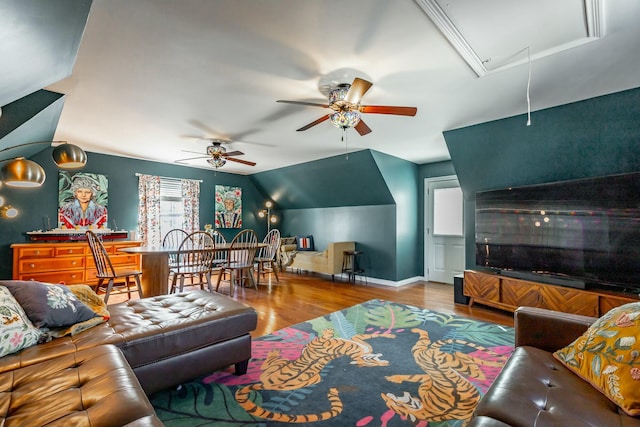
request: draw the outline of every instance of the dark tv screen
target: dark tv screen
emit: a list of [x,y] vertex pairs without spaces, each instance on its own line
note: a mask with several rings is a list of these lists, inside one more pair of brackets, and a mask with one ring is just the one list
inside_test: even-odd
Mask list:
[[477,266],[500,270],[505,275],[523,273],[544,282],[546,277],[551,284],[556,277],[561,285],[565,279],[568,285],[585,288],[608,288],[636,294],[640,288],[640,173],[626,174],[480,192],[476,193],[475,236]]

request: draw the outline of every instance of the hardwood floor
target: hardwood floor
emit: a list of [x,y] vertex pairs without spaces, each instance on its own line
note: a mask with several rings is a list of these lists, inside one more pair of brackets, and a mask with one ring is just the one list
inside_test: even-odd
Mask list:
[[[272,273],[261,279],[258,292],[253,288],[236,288],[232,296],[236,300],[241,301],[255,308],[258,314],[258,325],[252,336],[259,337],[283,328],[361,303],[376,298],[412,305],[436,311],[455,314],[478,320],[513,326],[513,314],[481,306],[468,307],[464,305],[454,304],[452,285],[429,282],[420,282],[396,288],[372,284],[365,285],[359,282],[355,284],[336,281],[311,273],[286,273],[279,273],[280,280],[278,283]],[[223,282],[219,290],[223,294],[229,294],[228,283]],[[122,300],[122,295],[114,296],[109,301],[114,303]]]

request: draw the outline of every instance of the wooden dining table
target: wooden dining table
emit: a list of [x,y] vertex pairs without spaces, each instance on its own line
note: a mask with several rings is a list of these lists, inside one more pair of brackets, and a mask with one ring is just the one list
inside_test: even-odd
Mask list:
[[[169,255],[180,253],[179,247],[145,246],[137,246],[135,247],[126,247],[119,249],[119,252],[141,255],[142,273],[141,284],[144,297],[163,295],[168,294],[169,288],[169,282],[168,284],[170,270],[169,263]],[[217,244],[214,251],[227,251],[231,248],[231,243]],[[258,249],[268,246],[266,243],[257,243]]]

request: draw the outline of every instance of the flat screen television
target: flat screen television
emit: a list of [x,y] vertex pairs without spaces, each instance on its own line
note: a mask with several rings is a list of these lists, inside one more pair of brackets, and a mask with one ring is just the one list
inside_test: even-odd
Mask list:
[[640,172],[480,192],[476,192],[475,228],[476,266],[497,270],[502,274],[541,282],[590,289],[608,289],[637,295],[640,291]]

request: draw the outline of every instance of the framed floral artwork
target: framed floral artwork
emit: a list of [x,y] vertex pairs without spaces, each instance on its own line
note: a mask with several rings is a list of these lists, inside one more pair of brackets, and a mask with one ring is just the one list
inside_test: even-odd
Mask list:
[[215,228],[242,228],[242,189],[239,187],[216,185],[215,190]]

